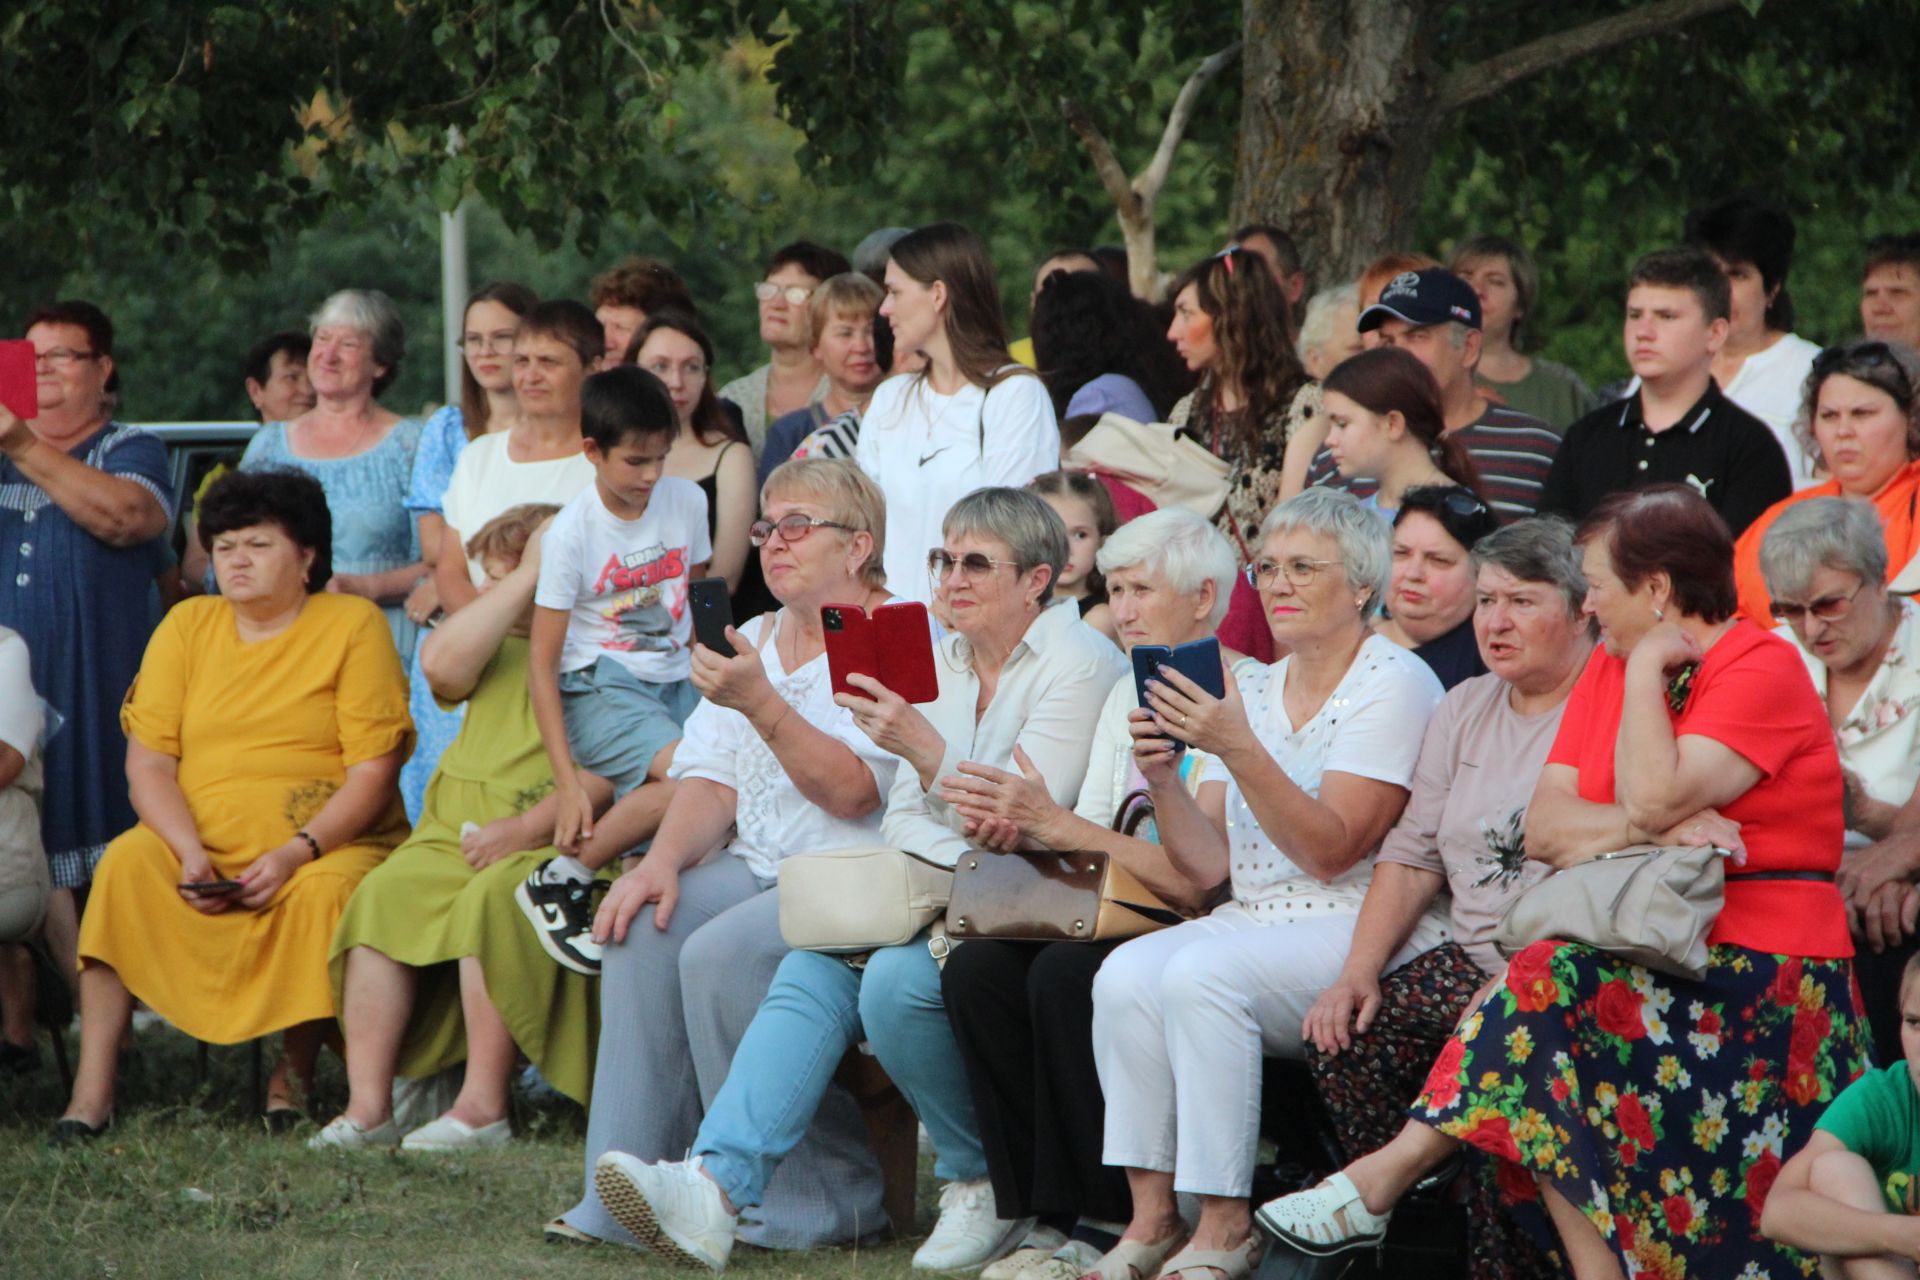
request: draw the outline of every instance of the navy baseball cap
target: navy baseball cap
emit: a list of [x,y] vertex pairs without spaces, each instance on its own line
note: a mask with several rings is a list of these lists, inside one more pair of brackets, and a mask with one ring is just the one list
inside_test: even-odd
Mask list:
[[1479,299],[1470,285],[1444,268],[1435,267],[1415,272],[1404,272],[1396,276],[1385,286],[1376,302],[1365,309],[1358,319],[1357,328],[1360,332],[1370,331],[1390,319],[1399,319],[1411,325],[1420,327],[1449,322],[1458,322],[1477,330],[1483,326]]

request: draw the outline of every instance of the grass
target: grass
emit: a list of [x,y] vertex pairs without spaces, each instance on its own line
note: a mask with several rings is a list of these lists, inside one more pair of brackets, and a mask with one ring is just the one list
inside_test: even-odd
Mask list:
[[[208,1079],[200,1081],[192,1041],[162,1026],[140,1033],[136,1058],[123,1073],[117,1120],[108,1137],[89,1145],[52,1151],[43,1138],[65,1102],[51,1060],[33,1075],[0,1078],[0,1275],[19,1280],[119,1277],[454,1278],[477,1280],[554,1276],[577,1278],[690,1275],[623,1248],[547,1245],[541,1224],[576,1201],[580,1188],[585,1116],[573,1105],[517,1106],[521,1137],[505,1149],[456,1158],[308,1152],[303,1144],[311,1125],[292,1136],[272,1136],[245,1114],[251,1103],[246,1049],[213,1049]],[[772,1277],[906,1280],[913,1241],[794,1255],[737,1247],[729,1273]],[[323,1114],[332,1114],[344,1093],[337,1061],[326,1055],[319,1087]],[[929,1184],[923,1170],[920,1231],[927,1229]]]

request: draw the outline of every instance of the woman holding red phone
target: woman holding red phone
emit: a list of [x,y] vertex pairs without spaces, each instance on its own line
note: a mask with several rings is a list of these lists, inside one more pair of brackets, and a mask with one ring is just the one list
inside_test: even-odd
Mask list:
[[[761,1203],[775,1169],[809,1128],[843,1054],[864,1039],[913,1106],[933,1141],[942,1188],[939,1221],[913,1260],[917,1269],[956,1270],[980,1267],[1018,1244],[1033,1221],[998,1219],[963,1065],[941,999],[939,969],[924,937],[873,952],[862,970],[838,956],[805,951],[787,954],[694,1138],[690,1160],[653,1163],[613,1150],[597,1161],[596,1186],[615,1217],[651,1249],[720,1269],[738,1232],[737,1211]],[[1039,766],[1056,801],[1071,805],[1081,786],[1091,745],[1085,721],[1125,669],[1118,649],[1083,623],[1071,603],[1052,599],[1051,586],[1067,556],[1065,527],[1041,498],[1018,489],[988,488],[969,493],[946,514],[941,543],[927,557],[930,585],[954,626],[937,647],[939,697],[920,708],[866,675],[848,678],[868,696],[837,695],[871,741],[900,758],[881,831],[886,843],[951,867],[968,848],[967,820],[939,795],[939,780],[965,760],[1011,768],[1016,745]]]

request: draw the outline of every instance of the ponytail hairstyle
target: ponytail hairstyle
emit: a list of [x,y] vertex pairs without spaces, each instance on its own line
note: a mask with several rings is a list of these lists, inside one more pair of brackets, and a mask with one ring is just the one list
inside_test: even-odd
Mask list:
[[[1096,529],[1103,545],[1113,534],[1118,526],[1117,514],[1109,491],[1104,483],[1088,471],[1063,469],[1041,474],[1030,481],[1026,489],[1043,497],[1074,497],[1085,503],[1093,516]],[[1107,599],[1105,579],[1096,562],[1086,579],[1087,598],[1095,603],[1104,603]]]
[[969,382],[988,390],[1009,376],[1030,375],[1031,371],[1012,362],[1008,352],[1010,342],[1002,312],[998,283],[985,242],[972,230],[956,222],[938,222],[914,230],[893,243],[889,259],[911,278],[925,287],[943,281],[947,290],[947,308],[942,322],[956,367]]
[[1437,382],[1424,363],[1402,347],[1378,347],[1355,355],[1337,365],[1323,381],[1323,391],[1341,394],[1377,416],[1400,412],[1410,436],[1424,445],[1437,468],[1453,482],[1480,495],[1478,471],[1460,439],[1446,434],[1443,403]]
[[1175,299],[1190,285],[1194,286],[1199,307],[1212,320],[1218,352],[1216,364],[1207,371],[1215,386],[1228,385],[1238,393],[1243,407],[1236,422],[1223,424],[1222,441],[1227,458],[1251,459],[1267,433],[1269,423],[1286,412],[1298,390],[1309,380],[1297,354],[1292,311],[1262,258],[1235,245],[1196,264],[1174,281],[1168,295]]

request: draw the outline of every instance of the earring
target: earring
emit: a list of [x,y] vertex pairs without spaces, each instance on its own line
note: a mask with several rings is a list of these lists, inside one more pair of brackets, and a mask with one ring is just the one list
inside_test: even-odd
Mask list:
[[1652,607],[1652,613],[1657,621],[1664,621],[1664,614],[1662,610],[1657,607]]

